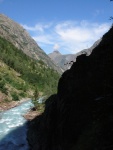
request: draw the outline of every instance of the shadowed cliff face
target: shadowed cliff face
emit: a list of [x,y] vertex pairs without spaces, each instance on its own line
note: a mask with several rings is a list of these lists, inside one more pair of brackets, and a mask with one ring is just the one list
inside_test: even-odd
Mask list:
[[58,93],[50,97],[46,102],[46,107],[45,111],[41,116],[36,118],[30,123],[30,127],[28,133],[28,140],[33,150],[113,150],[113,26],[103,37],[103,38],[99,45],[95,48],[90,56],[82,55],[78,57],[76,62],[73,65],[70,70],[67,70],[62,76],[59,81],[58,88]]

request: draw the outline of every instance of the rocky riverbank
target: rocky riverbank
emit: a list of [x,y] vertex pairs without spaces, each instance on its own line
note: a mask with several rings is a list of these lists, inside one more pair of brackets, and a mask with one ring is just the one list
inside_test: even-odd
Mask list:
[[[36,109],[35,107],[31,108],[31,110],[24,115],[24,118],[29,121],[33,120],[35,117],[39,116],[43,113],[45,108],[45,104],[39,103]],[[42,99],[43,99],[43,98],[42,97]]]
[[33,119],[37,116],[41,115],[41,112],[37,111],[38,110],[33,110],[31,109],[30,111],[23,116],[26,120],[31,121]]

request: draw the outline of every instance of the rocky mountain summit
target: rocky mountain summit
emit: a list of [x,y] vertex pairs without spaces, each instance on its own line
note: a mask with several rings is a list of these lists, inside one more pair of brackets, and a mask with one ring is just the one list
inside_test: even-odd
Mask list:
[[48,55],[57,65],[61,67],[64,71],[68,69],[72,66],[73,62],[76,62],[76,58],[81,55],[83,54],[87,54],[85,55],[89,56],[94,48],[100,43],[101,39],[97,40],[90,48],[86,49],[85,49],[75,54],[67,54],[63,55],[58,51],[56,50],[49,54]]
[[57,57],[59,57],[63,55],[57,50],[56,50],[51,53],[47,55],[53,60],[56,60],[56,64],[57,62]]
[[76,62],[74,62],[70,70],[65,71],[59,81],[57,94],[50,96],[46,102],[46,107],[44,113],[40,116],[31,121],[30,124],[28,134],[28,141],[32,149],[33,150],[113,150],[113,25],[110,30],[105,34],[99,44],[92,51],[91,55],[87,56],[83,54],[77,57]]
[[51,61],[47,54],[38,46],[38,44],[34,41],[36,40],[32,39],[28,32],[20,25],[6,16],[2,14],[0,14],[0,36],[11,42],[11,43],[19,49],[23,51],[26,54],[34,59],[39,60],[41,60],[45,62],[49,67],[53,68],[59,72],[62,73],[62,71],[60,67],[56,66],[52,60]]

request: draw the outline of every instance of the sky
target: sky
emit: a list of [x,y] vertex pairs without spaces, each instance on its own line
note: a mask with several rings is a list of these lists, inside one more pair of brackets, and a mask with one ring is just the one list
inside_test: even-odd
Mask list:
[[20,24],[28,31],[31,36],[38,44],[47,54],[52,52],[54,50],[58,50],[63,54],[69,54],[73,53],[74,54],[84,49],[91,47],[94,42],[99,39],[102,38],[103,34],[107,32],[111,26],[113,21],[113,20],[108,19],[113,15],[113,2],[110,2],[110,0],[96,0],[98,1],[92,0],[0,0],[0,13],[5,15]]

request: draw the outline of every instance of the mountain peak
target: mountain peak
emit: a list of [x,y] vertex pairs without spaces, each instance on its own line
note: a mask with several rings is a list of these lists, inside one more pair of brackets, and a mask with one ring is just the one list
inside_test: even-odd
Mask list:
[[53,53],[59,54],[62,55],[58,50],[54,50]]
[[57,50],[55,50],[51,53],[47,55],[53,60],[57,58],[58,56],[62,56],[62,54]]

